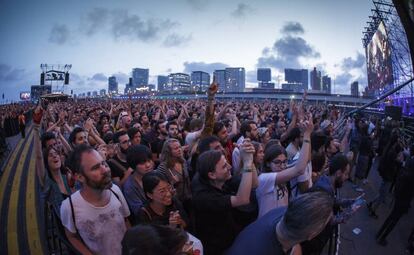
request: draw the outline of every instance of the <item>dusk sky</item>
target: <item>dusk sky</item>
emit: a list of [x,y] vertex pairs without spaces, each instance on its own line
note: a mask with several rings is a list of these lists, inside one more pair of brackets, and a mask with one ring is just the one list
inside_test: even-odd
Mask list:
[[31,85],[39,85],[40,64],[72,64],[70,85],[66,86],[66,93],[73,89],[75,94],[107,88],[107,76],[116,75],[122,90],[134,67],[150,68],[150,82],[156,84],[156,76],[177,72],[206,71],[211,74],[214,70],[228,66],[246,68],[246,87],[257,87],[256,72],[257,67],[271,67],[273,80],[277,84],[284,82],[283,68],[304,68],[311,69],[315,66],[334,79],[333,93],[350,94],[350,83],[357,79],[361,85],[360,90],[367,85],[366,76],[365,51],[361,42],[362,32],[373,5],[371,0],[289,0],[244,0],[154,0],[150,1],[128,0],[87,0],[55,1],[43,0],[30,1],[14,0],[0,0],[0,93],[4,93],[6,99],[18,100],[20,91],[29,91]]

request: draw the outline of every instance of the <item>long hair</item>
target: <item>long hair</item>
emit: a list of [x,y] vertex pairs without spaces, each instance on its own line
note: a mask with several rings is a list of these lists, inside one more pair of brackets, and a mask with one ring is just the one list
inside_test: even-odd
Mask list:
[[299,243],[317,235],[324,229],[329,220],[332,215],[334,202],[332,197],[327,192],[321,191],[305,193],[289,203],[287,210],[279,226],[279,230],[284,239],[288,240],[293,243]]
[[[43,151],[43,156],[44,166],[49,177],[54,181],[53,176],[50,169],[48,162],[48,156],[51,150],[54,150],[58,155],[59,153],[59,157],[61,156],[59,151],[54,147],[51,146],[46,148]],[[61,174],[66,174],[67,171],[66,170],[64,166],[64,162],[63,162],[60,157],[61,163],[61,165],[60,170]]]
[[266,147],[263,163],[263,168],[264,172],[272,172],[270,165],[271,161],[283,153],[286,157],[287,155],[286,151],[283,146],[279,145],[273,145],[267,148]]
[[177,142],[179,145],[180,143],[177,139],[173,138],[170,138],[166,140],[163,145],[160,157],[160,162],[166,162],[167,168],[169,168],[173,167],[176,162],[183,164],[185,162],[184,158],[177,158],[172,156],[171,144],[175,142]]

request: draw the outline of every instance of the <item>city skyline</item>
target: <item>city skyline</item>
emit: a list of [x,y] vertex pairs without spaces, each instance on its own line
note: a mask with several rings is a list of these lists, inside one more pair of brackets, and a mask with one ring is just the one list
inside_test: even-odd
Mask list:
[[73,90],[77,93],[89,91],[92,87],[98,89],[107,88],[107,78],[115,75],[122,91],[134,67],[149,69],[149,84],[157,84],[157,76],[181,72],[203,71],[213,75],[214,70],[221,70],[227,67],[245,67],[246,87],[257,87],[256,68],[272,68],[272,81],[280,86],[285,68],[303,68],[311,70],[315,66],[332,78],[334,92],[350,94],[349,84],[357,79],[361,88],[366,86],[365,54],[361,41],[362,32],[369,15],[372,1],[355,1],[342,2],[322,0],[309,2],[302,0],[287,3],[283,1],[211,1],[193,0],[144,2],[128,0],[115,2],[111,1],[74,1],[68,2],[43,0],[34,2],[4,0],[0,2],[0,33],[6,35],[0,45],[0,90],[7,98],[17,100],[19,91],[29,91],[31,85],[39,84],[40,64],[72,64],[70,84],[65,91]]

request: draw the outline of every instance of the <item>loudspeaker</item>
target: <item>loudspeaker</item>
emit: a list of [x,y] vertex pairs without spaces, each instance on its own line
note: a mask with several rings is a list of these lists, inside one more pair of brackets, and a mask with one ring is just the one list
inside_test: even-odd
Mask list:
[[69,84],[69,73],[67,72],[66,71],[65,76],[64,84],[67,85]]
[[40,80],[40,85],[44,85],[45,83],[45,73],[41,73]]
[[400,120],[402,115],[402,108],[398,106],[385,106],[385,115],[390,117],[394,120]]

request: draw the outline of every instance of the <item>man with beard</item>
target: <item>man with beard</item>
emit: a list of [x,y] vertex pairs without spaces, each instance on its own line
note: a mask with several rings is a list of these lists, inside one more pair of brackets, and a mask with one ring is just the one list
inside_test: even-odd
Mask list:
[[[245,120],[241,125],[240,130],[241,136],[237,141],[237,145],[239,146],[243,143],[244,139],[248,138],[252,141],[256,141],[258,137],[258,129],[255,121],[249,120]],[[239,148],[235,148],[233,151],[232,156],[232,162],[233,172],[236,171],[236,172],[240,170],[241,163],[240,156],[240,152]]]
[[82,254],[121,254],[122,249],[121,244],[122,239],[126,231],[130,226],[127,218],[130,213],[127,203],[118,186],[112,185],[111,174],[110,170],[106,162],[96,150],[89,146],[85,145],[80,145],[74,150],[69,159],[73,165],[73,170],[76,175],[78,180],[82,183],[82,188],[63,201],[60,212],[62,223],[65,228],[65,232],[66,236],[72,245]]
[[113,138],[114,143],[117,144],[116,155],[112,159],[108,160],[108,164],[110,168],[113,181],[121,186],[124,184],[128,177],[132,173],[132,169],[129,166],[127,162],[127,151],[131,144],[130,139],[126,131],[118,131]]

